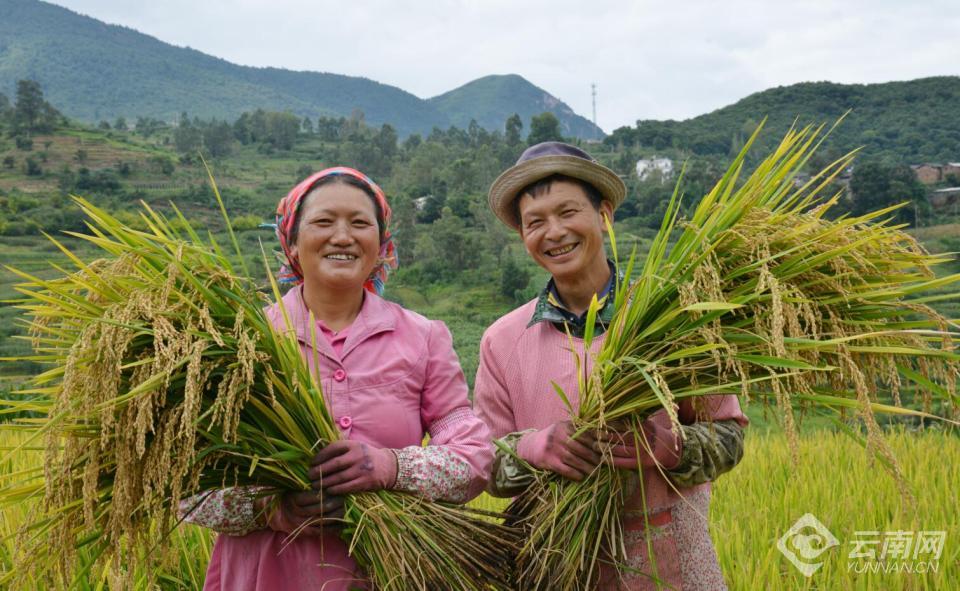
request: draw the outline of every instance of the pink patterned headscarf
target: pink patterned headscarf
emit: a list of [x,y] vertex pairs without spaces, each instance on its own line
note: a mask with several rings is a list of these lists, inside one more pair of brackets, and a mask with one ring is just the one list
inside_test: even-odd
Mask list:
[[303,275],[298,258],[291,256],[292,245],[291,240],[297,212],[303,199],[322,178],[341,175],[356,178],[366,185],[374,194],[383,216],[382,223],[384,230],[381,242],[378,263],[363,287],[372,293],[382,294],[389,271],[398,267],[396,248],[389,229],[392,213],[382,189],[368,177],[359,171],[346,167],[333,167],[315,173],[296,185],[278,204],[276,215],[276,233],[287,261],[281,268],[278,278],[280,282],[298,284],[303,281]]

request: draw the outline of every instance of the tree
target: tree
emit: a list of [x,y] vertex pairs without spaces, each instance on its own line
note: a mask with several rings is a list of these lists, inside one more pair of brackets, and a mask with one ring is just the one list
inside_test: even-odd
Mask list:
[[32,131],[40,117],[43,107],[44,100],[42,91],[38,82],[31,80],[20,80],[17,84],[15,111],[15,120],[18,126],[28,131]]
[[319,117],[317,123],[317,133],[322,141],[332,142],[337,140],[339,136],[339,132],[344,123],[345,118]]
[[138,117],[135,123],[135,131],[143,136],[143,137],[148,138],[155,133],[166,127],[165,123],[156,119],[148,117]]
[[240,116],[233,124],[234,137],[243,145],[247,145],[253,142],[253,138],[251,126],[251,117],[250,113],[244,112]]
[[171,176],[175,169],[175,164],[172,158],[166,155],[155,155],[150,158],[149,162],[153,168],[166,176]]
[[225,121],[213,121],[209,125],[205,126],[202,133],[204,146],[212,157],[222,157],[228,155],[231,151],[234,139],[233,130],[230,124]]
[[405,139],[402,145],[403,149],[407,152],[411,152],[420,146],[422,142],[422,138],[420,134],[412,134]]
[[482,134],[484,131],[480,126],[475,119],[471,118],[467,129],[467,133],[472,147],[476,147],[481,144]]
[[302,122],[301,127],[304,132],[308,134],[314,134],[314,126],[312,120],[308,117],[304,117]]
[[516,112],[505,121],[505,139],[506,143],[512,146],[519,144],[522,140],[522,135],[523,123],[521,117]]
[[483,238],[478,231],[466,227],[462,219],[456,216],[449,207],[443,207],[441,216],[431,224],[430,230],[418,236],[416,248],[418,261],[423,261],[426,272],[438,281],[450,280],[465,270],[477,268],[481,262],[477,254],[481,249]]
[[530,272],[525,268],[519,266],[512,257],[508,257],[501,269],[500,294],[516,300],[518,292],[522,292],[526,288],[529,283],[530,277]]
[[394,128],[389,124],[383,124],[378,134],[375,136],[374,141],[384,157],[388,159],[393,159],[397,152],[398,137]]
[[497,266],[503,265],[503,258],[509,244],[515,240],[515,235],[492,212],[485,202],[474,201],[469,205],[473,217],[477,222],[484,235],[484,247],[494,259]]
[[179,123],[174,133],[174,142],[177,151],[183,153],[193,152],[200,148],[203,139],[201,130],[196,127],[190,120],[186,112],[182,112]]
[[297,116],[287,112],[272,112],[267,114],[267,141],[277,149],[286,150],[292,149],[301,125],[301,120]]
[[20,80],[17,85],[16,100],[13,116],[15,128],[28,133],[44,133],[52,131],[61,116],[59,112],[44,100],[42,90],[38,82],[31,80]]
[[528,137],[528,146],[547,141],[563,141],[559,121],[553,113],[549,112],[545,112],[531,118],[531,124],[530,133]]
[[127,131],[128,127],[127,123],[124,117],[118,117],[115,121],[113,125],[114,129],[121,131]]
[[415,246],[417,242],[419,229],[416,220],[417,211],[414,201],[406,196],[402,196],[394,201],[393,209],[392,234],[400,253],[402,253],[404,265],[416,262],[416,253]]
[[918,181],[912,169],[905,165],[888,165],[875,161],[867,161],[856,166],[850,181],[850,189],[852,193],[852,213],[859,215],[906,201],[913,204],[900,209],[898,214],[899,220],[913,224],[918,224],[917,214],[922,215],[930,210],[925,187]]
[[13,110],[10,104],[8,97],[2,93],[0,93],[0,130],[12,119]]
[[446,199],[444,195],[438,196],[434,195],[430,195],[425,198],[424,204],[418,215],[418,222],[423,223],[432,223],[441,217],[444,207]]
[[42,168],[38,162],[32,157],[27,157],[25,161],[24,169],[26,176],[42,176],[43,172]]

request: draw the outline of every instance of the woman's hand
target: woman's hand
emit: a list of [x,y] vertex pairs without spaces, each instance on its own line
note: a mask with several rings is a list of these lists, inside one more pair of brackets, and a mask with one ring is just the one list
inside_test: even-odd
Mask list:
[[353,440],[338,440],[324,447],[313,459],[308,473],[314,489],[337,495],[386,489],[392,487],[396,481],[398,468],[396,455],[391,450],[378,448],[364,442]]
[[[287,533],[296,533],[300,535],[321,535],[323,531],[322,527],[336,522],[343,517],[343,501],[341,497],[315,490],[306,491],[289,491],[282,494],[276,507],[267,519],[267,526],[272,530]],[[265,498],[262,502],[264,507],[269,503]]]

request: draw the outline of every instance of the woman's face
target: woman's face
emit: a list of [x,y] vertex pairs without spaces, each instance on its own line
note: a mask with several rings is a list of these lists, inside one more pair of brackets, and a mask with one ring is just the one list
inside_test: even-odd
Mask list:
[[290,254],[299,259],[305,283],[323,289],[361,289],[377,264],[380,247],[380,238],[374,205],[369,197],[362,189],[349,185],[335,182],[315,188],[304,199],[301,208],[297,239]]

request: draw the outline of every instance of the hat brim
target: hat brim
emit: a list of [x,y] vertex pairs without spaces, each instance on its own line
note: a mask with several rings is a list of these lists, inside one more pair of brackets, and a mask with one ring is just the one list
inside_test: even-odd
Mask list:
[[561,174],[582,180],[596,188],[604,199],[616,209],[625,199],[626,188],[623,182],[616,173],[601,164],[578,157],[565,155],[550,155],[531,159],[518,164],[503,172],[492,184],[488,194],[488,204],[492,211],[504,224],[515,230],[521,230],[513,215],[513,203],[521,189],[531,184],[554,174]]

